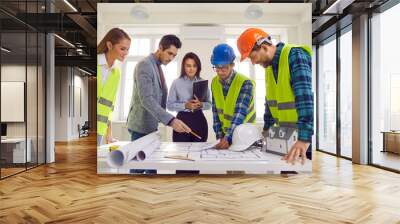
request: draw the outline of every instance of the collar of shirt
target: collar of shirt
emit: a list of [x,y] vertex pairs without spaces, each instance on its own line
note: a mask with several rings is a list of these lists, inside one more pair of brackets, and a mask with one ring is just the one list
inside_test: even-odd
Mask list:
[[220,79],[221,84],[224,85],[230,85],[234,78],[236,74],[236,72],[237,71],[233,70],[229,77],[225,80]]
[[157,66],[161,65],[161,61],[158,59],[157,58],[153,52],[151,55],[152,60],[156,63]]
[[190,80],[185,74],[182,79],[186,81],[190,81],[194,82],[199,80],[199,79],[196,75],[193,80]]
[[108,69],[112,69],[115,68],[116,64],[116,61],[114,61],[113,65],[110,67],[109,68],[104,52],[103,54],[99,54],[98,57],[98,64],[101,66],[103,66]]
[[281,42],[277,44],[276,47],[276,51],[273,58],[272,63],[273,68],[277,68],[278,65],[281,52],[284,46],[284,43]]

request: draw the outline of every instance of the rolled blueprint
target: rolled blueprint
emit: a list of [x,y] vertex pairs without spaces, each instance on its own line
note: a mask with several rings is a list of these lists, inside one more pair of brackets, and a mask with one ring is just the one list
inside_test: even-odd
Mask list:
[[154,151],[160,147],[161,143],[160,137],[158,132],[153,132],[130,143],[121,147],[120,149],[110,152],[107,157],[107,163],[112,167],[120,167],[128,162],[133,161],[140,161],[144,160],[150,156]]

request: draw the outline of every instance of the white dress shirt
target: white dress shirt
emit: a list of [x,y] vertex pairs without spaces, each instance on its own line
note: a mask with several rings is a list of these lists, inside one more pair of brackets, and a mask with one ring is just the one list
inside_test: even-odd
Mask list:
[[101,79],[103,86],[109,76],[112,69],[116,67],[117,61],[116,59],[111,67],[109,67],[104,53],[102,54],[98,54],[98,64],[100,67],[101,72],[102,80]]

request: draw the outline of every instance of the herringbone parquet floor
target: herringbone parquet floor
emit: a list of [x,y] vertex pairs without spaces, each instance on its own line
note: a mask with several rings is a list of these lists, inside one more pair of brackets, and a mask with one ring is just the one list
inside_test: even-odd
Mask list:
[[262,176],[138,176],[121,175],[117,176],[96,174],[96,153],[95,138],[91,137],[67,144],[58,144],[56,150],[56,163],[40,167],[7,179],[0,181],[0,223],[164,223],[214,223],[218,224],[235,223],[366,223],[376,224],[400,223],[400,175],[368,166],[351,165],[351,162],[318,152],[314,153],[314,171],[311,175],[275,176],[268,175]]

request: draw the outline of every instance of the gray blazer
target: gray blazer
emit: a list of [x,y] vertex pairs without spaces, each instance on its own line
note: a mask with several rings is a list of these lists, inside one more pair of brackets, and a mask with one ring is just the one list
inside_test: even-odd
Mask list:
[[155,56],[152,54],[137,63],[134,72],[134,84],[129,113],[128,115],[127,126],[130,130],[144,134],[147,134],[157,130],[159,121],[165,125],[167,125],[174,117],[174,116],[166,112],[166,103],[168,91],[166,83],[162,86]]

